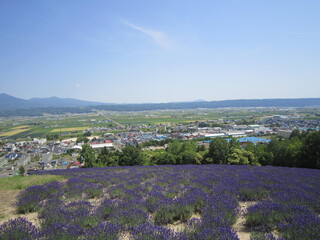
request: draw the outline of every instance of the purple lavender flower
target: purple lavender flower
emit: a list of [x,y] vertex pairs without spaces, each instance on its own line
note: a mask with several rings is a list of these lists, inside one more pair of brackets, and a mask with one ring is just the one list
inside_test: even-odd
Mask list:
[[0,226],[0,239],[3,240],[16,240],[23,239],[30,240],[37,239],[39,235],[39,229],[37,228],[30,222],[24,218],[19,217],[19,218],[5,222],[4,224]]

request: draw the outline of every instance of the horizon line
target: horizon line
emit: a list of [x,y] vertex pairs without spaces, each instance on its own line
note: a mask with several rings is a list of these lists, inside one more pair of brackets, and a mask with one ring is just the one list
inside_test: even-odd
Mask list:
[[27,99],[14,96],[3,92],[4,93],[0,93],[0,95],[5,95],[27,101],[33,99],[46,99],[50,98],[67,99],[71,99],[81,101],[92,102],[111,105],[110,104],[120,105],[124,105],[129,104],[129,105],[134,104],[160,104],[181,103],[194,103],[209,102],[230,101],[237,101],[256,100],[283,100],[304,99],[319,99],[320,97],[285,97],[265,98],[243,98],[229,99],[209,100],[200,99],[192,100],[171,101],[163,102],[111,102],[103,102],[96,100],[85,100],[76,98],[68,97],[60,97],[56,96],[44,97],[32,97]]

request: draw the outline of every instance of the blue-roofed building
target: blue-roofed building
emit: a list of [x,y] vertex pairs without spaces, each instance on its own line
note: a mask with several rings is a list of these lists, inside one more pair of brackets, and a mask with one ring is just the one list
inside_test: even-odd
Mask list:
[[237,139],[238,142],[243,143],[251,142],[255,144],[260,143],[268,143],[272,141],[268,139],[266,139],[255,137],[245,137],[243,138]]
[[12,160],[18,157],[18,154],[16,153],[10,153],[6,155],[5,158],[8,159]]

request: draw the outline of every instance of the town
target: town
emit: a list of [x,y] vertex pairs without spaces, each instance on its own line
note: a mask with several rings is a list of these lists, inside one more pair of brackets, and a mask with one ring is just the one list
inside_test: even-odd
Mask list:
[[[17,136],[33,126],[51,130],[51,134],[43,134],[38,137],[23,136],[17,138],[9,137],[3,129],[0,150],[0,177],[11,176],[19,174],[18,170],[22,165],[28,175],[44,169],[64,169],[82,166],[76,161],[82,148],[83,144],[89,144],[93,149],[110,148],[119,151],[126,146],[142,146],[142,150],[149,150],[164,149],[167,145],[159,146],[154,143],[166,140],[193,140],[207,148],[211,140],[218,137],[227,139],[234,138],[242,144],[249,142],[262,144],[270,142],[271,137],[288,138],[294,129],[302,131],[310,129],[319,131],[320,119],[317,109],[273,109],[255,108],[241,110],[229,109],[210,110],[202,109],[191,112],[186,110],[180,111],[159,111],[127,113],[108,113],[98,112],[94,115],[90,114],[71,114],[51,116],[46,123],[51,125],[44,125],[45,120],[40,118],[26,119],[22,118],[18,121],[1,120],[1,124],[8,128],[7,133],[18,128]],[[66,119],[76,118],[78,122],[88,126],[88,127],[65,126]],[[239,111],[247,113],[239,118]]]

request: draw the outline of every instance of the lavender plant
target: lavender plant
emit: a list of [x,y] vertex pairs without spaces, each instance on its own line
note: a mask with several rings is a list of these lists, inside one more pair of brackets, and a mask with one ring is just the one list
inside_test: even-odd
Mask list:
[[30,222],[24,218],[19,217],[19,218],[5,222],[4,224],[0,226],[0,239],[3,240],[8,240],[23,239],[30,240],[37,239],[39,236],[39,229],[37,228]]
[[[246,219],[247,230],[257,232],[251,239],[276,239],[271,232],[276,230],[280,235],[278,239],[320,239],[319,227],[320,201],[320,170],[277,167],[266,167],[223,165],[184,165],[172,166],[161,166],[121,167],[77,169],[47,171],[46,174],[62,175],[69,180],[61,183],[56,182],[28,188],[19,195],[17,205],[18,212],[23,213],[39,211],[40,229],[21,223],[22,229],[35,229],[34,233],[22,230],[26,235],[17,235],[16,239],[29,239],[50,239],[118,239],[125,235],[131,239],[176,239],[180,240],[191,239],[238,239],[237,232],[232,228],[240,214],[239,202],[249,201],[254,205],[247,210]],[[7,234],[14,228],[11,222],[9,228],[7,223],[0,227],[1,231]],[[174,233],[168,224],[183,224],[184,228]],[[27,220],[18,220],[22,222]]]

